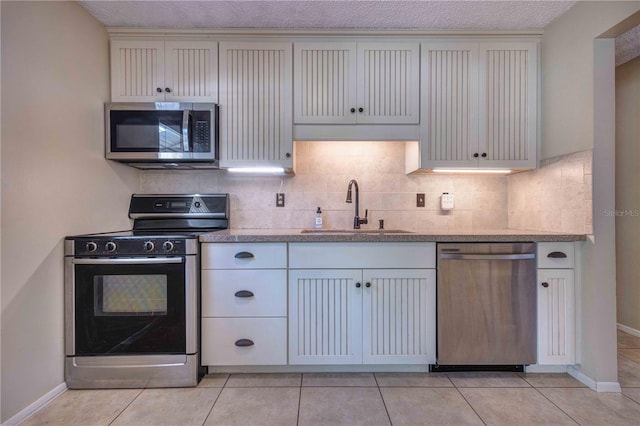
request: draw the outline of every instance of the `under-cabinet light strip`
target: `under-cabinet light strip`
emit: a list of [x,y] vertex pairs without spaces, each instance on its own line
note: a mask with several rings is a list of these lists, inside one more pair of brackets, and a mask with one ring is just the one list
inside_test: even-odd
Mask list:
[[451,169],[439,168],[435,168],[431,171],[439,173],[455,173],[478,174],[507,174],[513,171],[509,169]]
[[280,167],[232,167],[227,169],[228,172],[235,173],[254,173],[256,174],[260,173],[279,174],[284,174],[284,168]]

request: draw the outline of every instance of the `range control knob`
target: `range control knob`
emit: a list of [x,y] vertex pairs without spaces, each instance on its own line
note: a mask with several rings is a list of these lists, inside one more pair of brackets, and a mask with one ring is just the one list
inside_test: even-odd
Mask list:
[[148,242],[144,242],[143,247],[145,251],[149,252],[154,250],[155,246],[153,242],[151,241],[146,241]]
[[85,248],[87,252],[94,252],[97,250],[98,246],[95,242],[91,241],[86,244]]
[[165,241],[163,244],[163,249],[168,252],[172,251],[174,248],[174,243],[170,241]]
[[116,243],[110,241],[106,243],[105,248],[107,252],[114,252],[116,249],[117,248]]

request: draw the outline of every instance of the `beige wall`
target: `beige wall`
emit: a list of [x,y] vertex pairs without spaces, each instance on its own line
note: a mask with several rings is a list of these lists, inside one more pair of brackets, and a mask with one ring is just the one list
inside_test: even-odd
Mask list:
[[600,35],[639,10],[640,2],[579,2],[545,29],[542,41],[542,135],[541,158],[545,159],[564,154],[593,149],[593,234],[582,247],[582,285],[579,291],[581,302],[578,328],[583,331],[579,351],[582,357],[578,371],[594,380],[599,390],[620,390],[617,381],[616,332],[615,224],[613,218],[606,216],[605,211],[615,206],[614,153],[615,107],[614,43],[612,39],[596,40]]
[[541,46],[542,124],[541,159],[546,159],[593,148],[594,99],[593,68],[594,55],[593,48],[593,40],[607,30],[640,9],[640,1],[590,1],[579,2],[545,29]]
[[640,57],[616,68],[616,214],[616,227],[617,319],[620,324],[640,331],[640,261],[640,198]]
[[[175,192],[227,192],[231,194],[232,228],[313,228],[316,207],[322,207],[325,227],[348,228],[353,227],[354,205],[345,203],[349,179],[357,179],[360,190],[360,216],[364,217],[365,209],[369,210],[369,224],[362,227],[376,229],[381,218],[385,220],[385,228],[422,230],[435,229],[499,229],[507,227],[507,178],[503,176],[475,176],[405,175],[405,148],[403,142],[296,142],[296,175],[292,177],[240,177],[221,171],[204,172],[198,171],[176,172],[147,171],[142,173],[142,191],[166,193]],[[439,209],[440,196],[444,191],[455,195],[455,210],[445,213]],[[276,192],[285,192],[286,207],[275,208],[275,196]],[[426,207],[416,207],[416,193],[426,193]]]
[[2,82],[2,176],[2,266],[0,287],[2,296],[2,381],[1,385],[2,421],[8,419],[63,382],[63,239],[66,235],[126,228],[129,224],[126,214],[130,194],[139,189],[139,174],[134,169],[104,161],[103,151],[103,104],[109,97],[108,37],[104,27],[74,2],[2,2]]

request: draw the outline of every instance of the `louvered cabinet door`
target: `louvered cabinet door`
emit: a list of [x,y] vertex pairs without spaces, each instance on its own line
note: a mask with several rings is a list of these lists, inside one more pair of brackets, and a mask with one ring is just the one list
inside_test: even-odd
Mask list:
[[364,270],[363,315],[363,364],[422,364],[435,363],[436,325],[435,270],[421,269],[410,270]]
[[289,364],[362,364],[362,270],[294,270],[289,271]]
[[220,167],[247,166],[281,166],[287,168],[292,168],[292,121],[292,44],[272,42],[220,42]]
[[111,52],[111,96],[112,102],[148,102],[163,101],[165,97],[164,88],[164,41],[144,41],[112,40],[110,48]]
[[402,124],[418,124],[420,118],[419,114],[420,98],[419,88],[420,68],[419,58],[420,48],[418,43],[386,43],[364,42],[357,45],[357,122],[375,124],[391,123]]
[[421,155],[423,167],[428,168],[436,166],[476,167],[478,162],[476,157],[478,137],[478,122],[477,53],[478,45],[474,43],[422,43],[422,84]]
[[546,365],[556,364],[567,365],[575,363],[575,326],[574,273],[573,269],[538,269],[537,301],[538,321],[538,357],[537,364]]
[[200,102],[218,103],[218,92],[217,88],[218,80],[218,57],[217,42],[201,41],[167,41],[165,45],[165,86],[171,90],[165,94],[165,101]]
[[356,43],[350,42],[305,42],[294,44],[294,122],[301,124],[348,124],[356,122]]
[[480,43],[479,57],[480,63],[480,96],[479,149],[487,157],[479,157],[479,167],[536,168],[537,131],[538,55],[537,44],[533,42],[513,43]]

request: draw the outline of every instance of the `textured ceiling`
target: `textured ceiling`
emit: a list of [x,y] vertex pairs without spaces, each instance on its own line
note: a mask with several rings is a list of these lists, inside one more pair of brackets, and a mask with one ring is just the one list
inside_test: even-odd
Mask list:
[[639,56],[640,56],[640,25],[639,25],[617,37],[615,42],[616,54],[616,66],[623,64]]
[[[173,1],[140,0],[130,1],[98,1],[91,0],[78,2],[107,27],[226,28],[320,29],[369,29],[479,31],[541,30],[574,5],[577,1],[552,0],[518,1],[451,0],[443,1],[421,0],[415,1],[393,0],[272,0],[250,1],[243,0]],[[640,55],[640,26],[616,38],[616,65],[622,64]]]
[[259,1],[162,1],[138,0],[134,1],[79,1],[81,5],[107,26],[128,27],[222,28],[343,29],[409,29],[432,30],[540,30],[571,7],[576,1],[482,1],[478,0],[456,1],[407,1],[367,0],[347,1],[313,0],[291,1],[281,0]]

